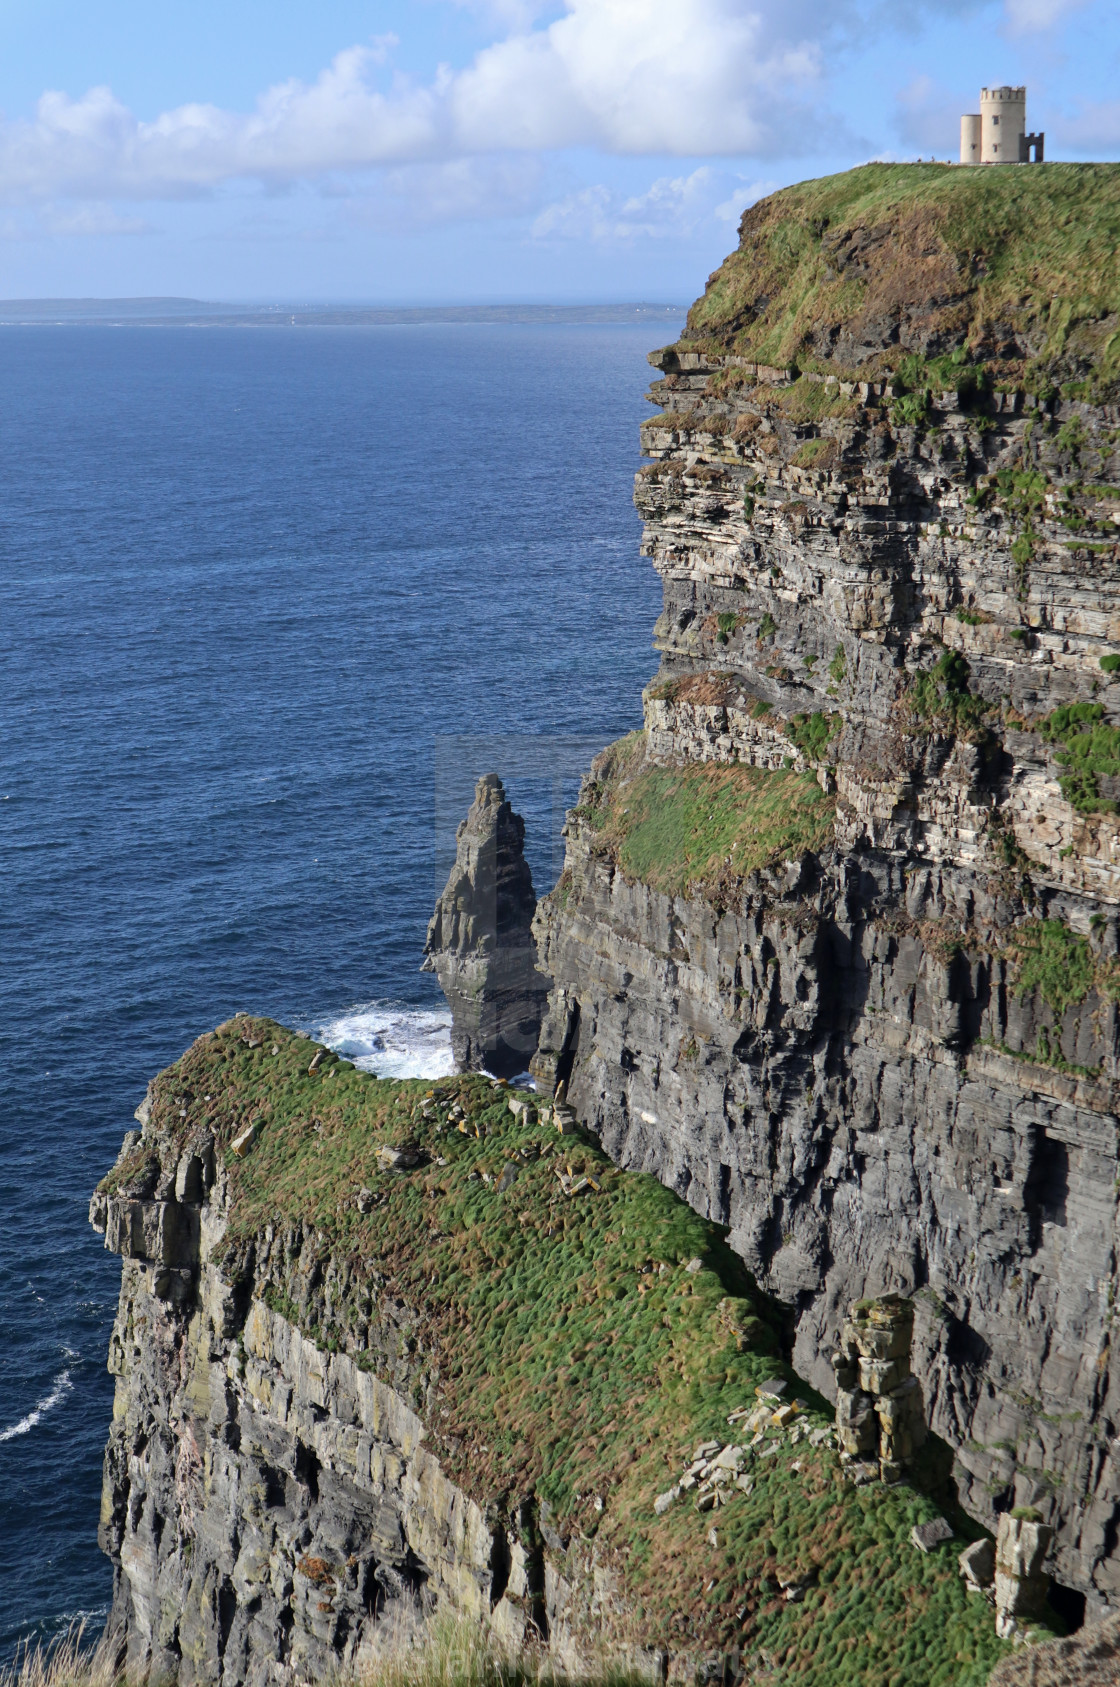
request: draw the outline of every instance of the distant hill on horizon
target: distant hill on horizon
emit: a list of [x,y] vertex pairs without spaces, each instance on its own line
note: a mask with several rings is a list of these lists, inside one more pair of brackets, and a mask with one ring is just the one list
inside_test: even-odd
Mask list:
[[684,315],[686,303],[597,303],[563,304],[537,303],[474,305],[381,306],[336,304],[226,303],[175,297],[143,297],[118,299],[79,298],[0,300],[0,326],[46,325],[153,326],[293,326],[401,325],[431,323],[534,323],[607,324]]

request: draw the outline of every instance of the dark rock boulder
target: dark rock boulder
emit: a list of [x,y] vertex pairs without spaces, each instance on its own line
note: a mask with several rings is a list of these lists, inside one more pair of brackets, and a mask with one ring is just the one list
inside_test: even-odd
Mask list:
[[530,926],[537,906],[530,869],[524,855],[524,820],[512,811],[497,774],[487,774],[478,781],[474,803],[458,829],[456,862],[428,928],[423,969],[435,972],[452,1011],[452,1043],[459,1070],[484,1070],[508,1078],[525,1070],[535,1050],[550,980],[537,969],[537,953]]

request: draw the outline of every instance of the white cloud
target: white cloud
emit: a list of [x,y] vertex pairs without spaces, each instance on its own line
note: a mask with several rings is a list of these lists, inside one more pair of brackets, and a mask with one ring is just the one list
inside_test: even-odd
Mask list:
[[519,30],[527,29],[543,15],[559,9],[551,0],[453,0],[454,4],[504,28]]
[[778,190],[780,184],[777,180],[754,181],[737,188],[723,201],[714,207],[713,215],[719,221],[737,226],[746,209],[761,199]]
[[124,235],[147,235],[155,232],[153,226],[144,219],[122,215],[109,206],[94,202],[64,207],[51,206],[43,208],[39,216],[43,227],[49,233],[63,236],[94,237],[112,237]]
[[[820,45],[787,27],[788,12],[772,0],[753,9],[737,0],[572,0],[566,14],[543,30],[520,34],[484,50],[448,91],[455,131],[467,151],[494,146],[496,128],[507,145],[546,149],[588,144],[615,153],[689,155],[766,152],[778,142],[797,144],[788,108],[821,74]],[[807,111],[799,119],[812,132]]]
[[954,96],[926,75],[918,75],[897,94],[894,127],[902,140],[924,156],[927,149],[938,158],[956,158],[959,154],[960,118],[963,111],[976,109],[978,90],[968,99]]
[[347,193],[349,220],[368,227],[400,229],[424,227],[432,224],[523,217],[539,208],[545,171],[538,157],[529,155],[500,155],[453,159],[431,164],[411,164],[382,170],[369,193]]
[[811,98],[821,77],[823,41],[842,19],[858,14],[855,0],[632,0],[566,0],[562,15],[536,28],[524,21],[536,8],[505,8],[515,27],[458,72],[442,66],[426,86],[385,68],[394,38],[343,50],[312,84],[293,80],[269,88],[247,115],[196,102],[142,121],[102,85],[75,99],[57,90],[43,94],[31,119],[0,123],[0,190],[9,202],[64,195],[95,198],[182,197],[207,193],[230,181],[254,180],[273,187],[378,167],[447,160],[485,153],[591,147],[618,154],[701,156],[804,151],[818,136]]
[[600,243],[630,243],[638,240],[689,239],[705,224],[737,222],[746,206],[773,189],[774,183],[757,183],[739,187],[721,201],[729,186],[726,174],[704,166],[687,175],[657,178],[645,193],[628,197],[600,184],[571,193],[542,210],[532,225],[532,236],[539,240],[576,240]]
[[7,242],[41,242],[54,238],[115,238],[121,236],[143,236],[155,234],[157,229],[145,219],[120,214],[111,206],[96,202],[59,204],[50,202],[32,207],[19,207],[0,219],[0,240]]
[[1005,14],[1008,25],[1013,34],[1023,34],[1044,31],[1052,28],[1072,13],[1082,8],[1087,0],[1005,0]]
[[[1082,154],[1100,155],[1115,154],[1120,145],[1120,101],[1115,100],[1084,104],[1076,116],[1061,123],[1060,134],[1062,144]],[[1056,122],[1052,128],[1058,129]]]

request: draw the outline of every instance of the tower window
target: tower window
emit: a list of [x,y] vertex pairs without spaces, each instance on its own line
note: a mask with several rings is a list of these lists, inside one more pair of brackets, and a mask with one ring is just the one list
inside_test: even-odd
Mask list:
[[1000,121],[998,114],[993,117],[993,125],[998,125]]

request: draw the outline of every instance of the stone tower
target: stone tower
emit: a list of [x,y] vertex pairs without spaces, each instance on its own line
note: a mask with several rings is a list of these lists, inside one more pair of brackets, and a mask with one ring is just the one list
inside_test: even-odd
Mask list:
[[914,1314],[912,1302],[893,1293],[851,1304],[841,1332],[840,1344],[832,1359],[837,1385],[836,1420],[842,1462],[855,1464],[867,1474],[877,1465],[879,1474],[886,1482],[897,1482],[927,1438],[922,1391],[918,1380],[911,1374],[910,1359]]
[[1026,86],[1003,86],[981,88],[980,112],[961,116],[961,164],[1013,164],[1033,161],[1042,163],[1044,138],[1042,133],[1028,134],[1026,128]]

